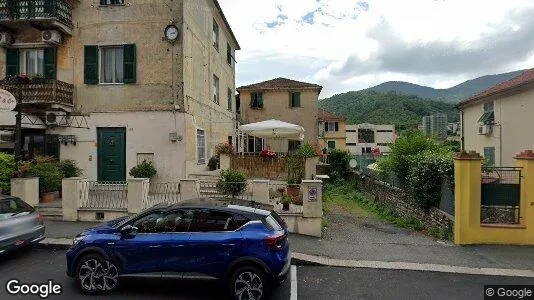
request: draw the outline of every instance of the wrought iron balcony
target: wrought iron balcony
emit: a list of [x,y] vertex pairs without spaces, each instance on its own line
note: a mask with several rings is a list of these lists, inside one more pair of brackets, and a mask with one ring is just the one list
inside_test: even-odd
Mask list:
[[73,27],[72,18],[73,0],[4,0],[0,2],[0,24],[11,29],[17,29],[13,26],[19,23],[28,23],[35,27],[40,27],[44,29],[51,29],[56,28],[61,30],[65,33],[70,34]]
[[0,81],[0,88],[8,91],[14,95],[20,105],[27,106],[29,105],[46,109],[52,106],[59,106],[65,108],[72,108],[74,103],[73,101],[74,85],[53,79],[43,79],[21,80],[16,78],[7,78]]

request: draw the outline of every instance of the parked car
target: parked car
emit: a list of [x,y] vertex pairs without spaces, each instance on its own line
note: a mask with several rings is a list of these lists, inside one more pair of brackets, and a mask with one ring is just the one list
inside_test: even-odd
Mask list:
[[12,250],[37,243],[44,239],[45,229],[43,217],[31,206],[19,198],[15,197],[0,195],[0,255]]
[[233,299],[266,299],[272,290],[282,282],[288,273],[290,265],[290,254],[287,227],[282,219],[274,212],[261,209],[235,205],[211,206],[170,205],[155,207],[132,217],[116,219],[77,235],[66,255],[67,261],[67,275],[74,277],[83,294],[98,294],[116,289],[121,277],[168,277],[188,279],[218,280],[224,284]]

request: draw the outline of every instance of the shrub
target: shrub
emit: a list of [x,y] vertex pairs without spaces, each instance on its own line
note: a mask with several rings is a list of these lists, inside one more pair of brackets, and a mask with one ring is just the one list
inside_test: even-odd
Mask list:
[[29,174],[35,177],[39,177],[39,191],[42,193],[60,191],[63,177],[61,170],[57,161],[44,158],[36,158],[33,162],[29,163]]
[[141,163],[134,167],[130,170],[129,174],[135,178],[152,178],[157,172],[155,168],[152,163],[145,160]]
[[241,195],[245,190],[247,185],[246,178],[245,174],[237,170],[227,169],[229,170],[222,170],[219,179],[217,183],[217,187],[220,192],[226,195],[232,196],[234,199],[236,195]]
[[209,159],[208,166],[208,167],[210,171],[217,170],[219,167],[220,162],[220,158],[217,156],[213,156]]
[[303,158],[295,154],[296,155],[291,155],[286,158],[287,169],[288,175],[288,184],[300,184],[305,175],[304,172],[304,163]]
[[59,166],[64,178],[80,177],[82,173],[82,171],[78,166],[76,161],[72,160],[64,160],[59,163]]
[[309,143],[305,143],[297,152],[296,154],[301,157],[305,158],[309,158],[316,157],[317,155],[317,154],[314,147],[310,144]]
[[230,155],[231,156],[235,154],[235,152],[232,146],[233,145],[231,145],[227,143],[220,143],[222,144],[218,144],[215,148],[215,152],[216,156],[218,156],[222,154]]
[[335,149],[330,151],[328,155],[329,171],[329,176],[333,181],[347,179],[350,173],[350,167],[349,163],[351,159],[351,155],[348,151],[344,151],[339,149]]
[[410,158],[411,168],[408,178],[408,190],[420,207],[427,210],[434,206],[438,208],[441,198],[441,190],[443,179],[452,179],[454,172],[454,163],[452,153],[445,151],[429,150],[421,153]]
[[10,181],[14,174],[16,170],[16,164],[14,156],[9,154],[4,153],[0,153],[0,193],[10,194]]

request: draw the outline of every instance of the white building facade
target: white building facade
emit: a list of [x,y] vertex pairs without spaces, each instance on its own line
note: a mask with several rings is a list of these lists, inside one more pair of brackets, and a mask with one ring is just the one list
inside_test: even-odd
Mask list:
[[346,126],[346,139],[347,149],[354,155],[369,155],[373,153],[373,149],[378,148],[381,154],[386,154],[390,152],[390,145],[396,140],[395,127],[394,125],[379,125],[364,123],[365,124],[349,125]]

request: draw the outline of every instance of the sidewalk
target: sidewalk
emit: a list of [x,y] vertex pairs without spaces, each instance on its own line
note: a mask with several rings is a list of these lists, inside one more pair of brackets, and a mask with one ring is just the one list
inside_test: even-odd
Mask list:
[[[456,246],[449,242],[441,242],[419,233],[397,227],[373,216],[364,214],[355,217],[342,211],[336,211],[326,214],[329,227],[322,238],[318,238],[294,234],[289,237],[294,260],[306,263],[353,267],[364,267],[376,265],[377,268],[400,268],[428,270],[436,267],[432,265],[440,265],[441,272],[446,272],[447,267],[490,268],[495,269],[518,270],[518,274],[525,270],[534,271],[534,246],[492,246],[488,245],[472,246]],[[66,248],[71,244],[74,236],[85,229],[95,226],[101,223],[79,222],[46,221],[46,239],[42,242],[43,246]],[[424,265],[419,267],[413,267],[414,263]],[[391,261],[397,264],[383,264]],[[465,273],[477,273],[471,271]]]

